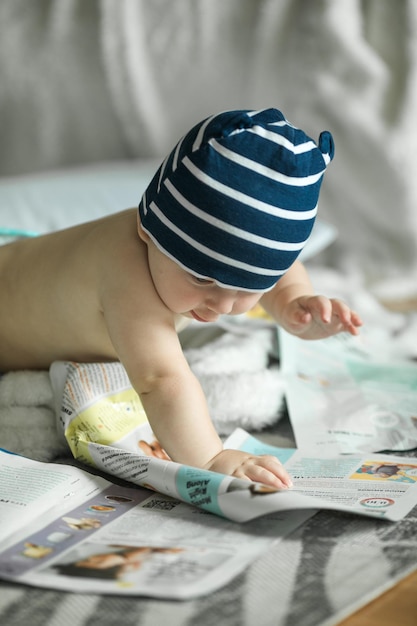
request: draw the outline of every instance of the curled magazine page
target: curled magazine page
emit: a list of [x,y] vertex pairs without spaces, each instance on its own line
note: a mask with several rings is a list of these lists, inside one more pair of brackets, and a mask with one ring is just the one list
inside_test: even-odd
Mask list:
[[[176,498],[220,516],[224,516],[219,497],[228,490],[228,486],[232,479],[227,476],[172,462],[154,436],[139,398],[131,386],[124,369],[120,363],[99,363],[85,364],[69,362],[55,362],[51,368],[51,378],[54,390],[57,394],[58,428],[62,429],[75,459],[117,477]],[[242,521],[239,508],[230,513],[232,519]],[[246,489],[248,482],[240,480]]]
[[89,442],[95,442],[143,454],[151,452],[164,458],[164,451],[156,449],[152,432],[139,397],[132,387],[125,370],[119,362],[98,363],[54,362],[50,369],[50,376],[55,399],[58,429],[64,436],[75,458],[87,464],[93,464],[88,449]]
[[[54,390],[62,395],[57,399],[58,415],[58,427],[64,430],[65,436],[75,458],[108,474],[175,498],[221,517],[225,517],[236,522],[245,522],[277,511],[314,509],[317,503],[304,498],[302,502],[296,502],[290,494],[261,486],[248,481],[172,462],[156,440],[148,422],[139,398],[131,387],[124,369],[120,363],[107,363],[85,364],[68,362],[52,364],[51,375]],[[262,499],[254,496],[267,493],[271,497]],[[280,497],[272,497],[278,493]]]

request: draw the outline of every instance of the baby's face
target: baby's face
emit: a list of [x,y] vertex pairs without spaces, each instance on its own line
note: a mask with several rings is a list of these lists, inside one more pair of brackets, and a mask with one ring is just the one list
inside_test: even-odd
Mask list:
[[171,311],[202,322],[214,322],[222,315],[237,315],[247,311],[257,304],[263,294],[258,292],[247,292],[219,287],[213,280],[200,279],[185,270],[159,250],[150,238],[142,230],[141,238],[145,241],[148,248],[148,263],[153,282],[160,298]]

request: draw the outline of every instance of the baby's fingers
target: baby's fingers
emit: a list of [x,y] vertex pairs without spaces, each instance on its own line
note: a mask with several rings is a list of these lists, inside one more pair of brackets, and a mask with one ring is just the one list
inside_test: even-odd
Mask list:
[[347,304],[339,300],[332,300],[333,307],[333,311],[337,316],[343,325],[345,330],[353,335],[358,335],[358,329],[362,325],[362,321],[358,314],[354,312],[349,308]]
[[292,486],[292,482],[290,477],[285,469],[275,456],[263,455],[257,457],[250,463],[245,464],[244,471],[245,476],[251,480],[256,482],[260,482],[275,488],[288,488]]
[[358,334],[358,330],[357,329],[363,325],[363,322],[361,318],[356,312],[352,311],[351,312],[351,325],[355,328],[356,332],[352,334]]
[[304,312],[305,317],[309,316],[310,320],[313,319],[318,322],[330,323],[332,318],[332,303],[327,297],[318,295],[316,296],[309,296],[303,301],[301,305]]

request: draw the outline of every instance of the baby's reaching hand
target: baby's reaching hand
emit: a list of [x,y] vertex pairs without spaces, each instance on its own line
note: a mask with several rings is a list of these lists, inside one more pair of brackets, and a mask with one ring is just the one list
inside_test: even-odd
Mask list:
[[232,476],[266,484],[271,487],[279,489],[285,489],[292,486],[292,482],[287,472],[276,457],[269,455],[263,455],[257,456],[236,450],[227,449],[222,451],[218,454],[207,464],[206,469]]
[[359,326],[362,326],[362,321],[357,313],[352,311],[347,304],[337,299],[330,299],[324,296],[316,295],[312,296],[301,296],[288,303],[282,313],[282,325],[288,332],[306,339],[320,339],[332,336],[341,332],[347,332],[353,335],[359,335]]

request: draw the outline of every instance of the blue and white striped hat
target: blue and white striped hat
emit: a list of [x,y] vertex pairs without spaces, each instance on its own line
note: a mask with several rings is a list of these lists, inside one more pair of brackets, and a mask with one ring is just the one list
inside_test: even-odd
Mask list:
[[292,126],[278,109],[267,109],[259,111],[241,110],[224,112],[204,120],[185,135],[164,161],[142,197],[139,207],[141,224],[158,248],[185,269],[197,277],[213,279],[221,286],[246,291],[263,292],[271,288],[290,267],[305,245],[314,224],[323,174],[334,153],[332,135],[326,131],[321,133],[318,146],[302,131]]

